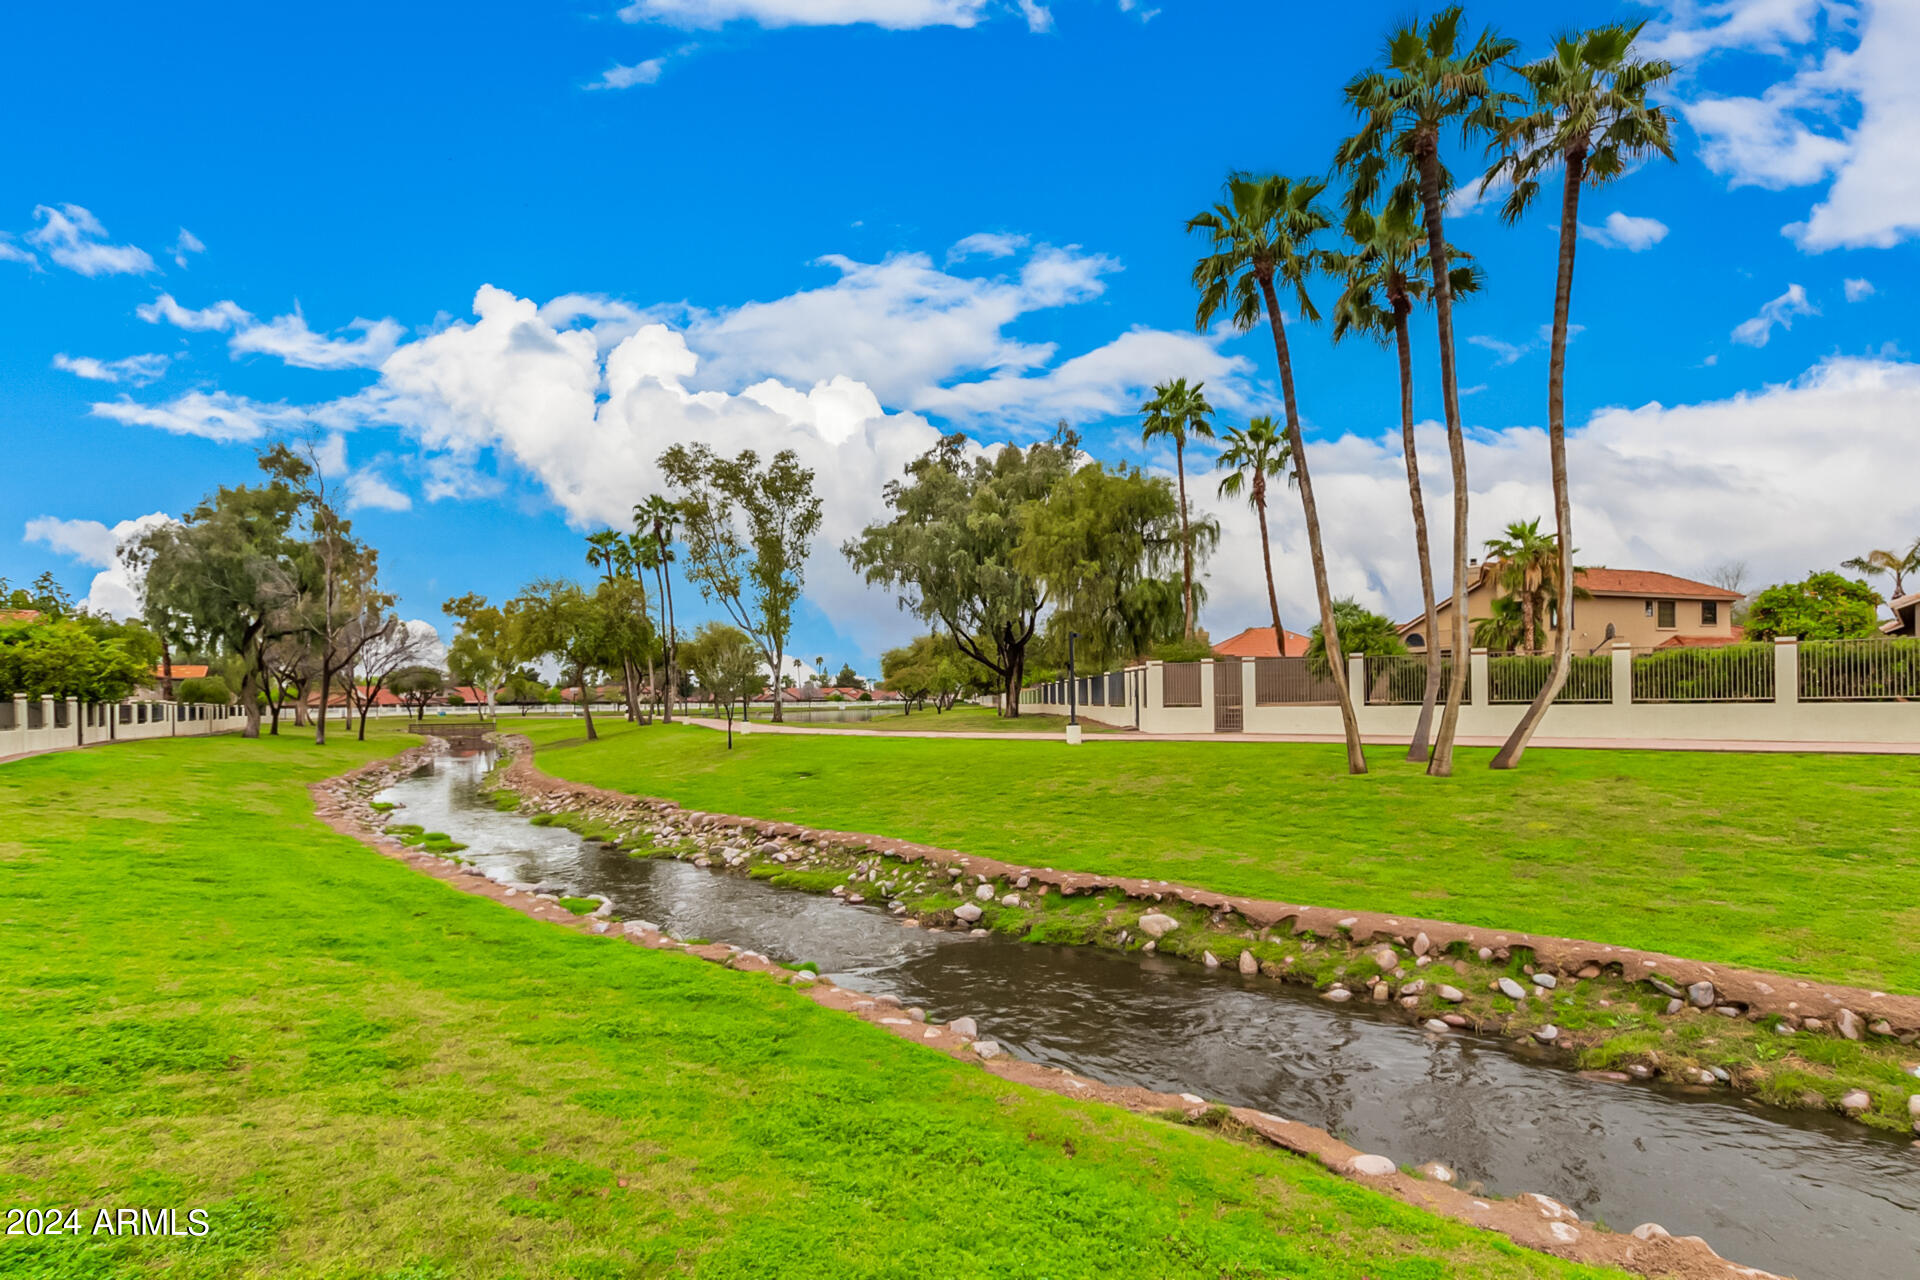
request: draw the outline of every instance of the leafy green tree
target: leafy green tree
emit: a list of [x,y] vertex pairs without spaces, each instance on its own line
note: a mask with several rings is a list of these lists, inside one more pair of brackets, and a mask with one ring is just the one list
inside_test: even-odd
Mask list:
[[597,739],[591,708],[595,688],[594,675],[618,663],[621,642],[617,612],[607,599],[587,592],[576,583],[556,579],[541,579],[527,586],[511,604],[508,615],[514,650],[522,662],[550,658],[564,670],[571,670],[580,693],[588,741]]
[[1285,632],[1276,596],[1267,515],[1268,479],[1286,480],[1290,474],[1291,450],[1283,431],[1269,415],[1255,417],[1243,428],[1229,428],[1225,434],[1223,447],[1216,461],[1216,468],[1228,472],[1219,481],[1218,492],[1222,498],[1235,498],[1245,494],[1257,513],[1265,580],[1276,641],[1284,654]]
[[103,626],[88,625],[95,621],[86,616],[53,617],[50,611],[39,611],[42,617],[32,621],[0,621],[0,698],[23,694],[33,698],[75,699],[84,702],[116,702],[128,696],[149,675],[153,652],[152,637],[142,629],[124,628],[102,619]]
[[1920,573],[1920,538],[1904,550],[1876,549],[1842,562],[1842,567],[1872,577],[1891,575],[1893,579],[1893,595],[1895,599],[1905,595],[1904,576],[1910,573]]
[[231,705],[233,695],[223,680],[216,676],[184,679],[179,686],[177,700],[183,703],[225,706]]
[[[1344,597],[1333,602],[1344,655],[1389,656],[1403,655],[1408,651],[1392,621],[1384,616],[1370,611],[1350,597]],[[1332,675],[1323,633],[1316,627],[1310,634],[1306,660],[1310,673],[1324,678]]]
[[897,592],[899,605],[924,621],[942,626],[964,654],[997,677],[1003,715],[1017,718],[1028,650],[1048,596],[1036,573],[1019,562],[1018,552],[1040,500],[1074,469],[1079,439],[1062,424],[1051,439],[1022,448],[1008,444],[992,454],[969,453],[965,435],[951,434],[905,468],[906,481],[889,481],[883,493],[893,518],[870,525],[841,549],[869,584],[887,586]]
[[509,673],[505,679],[503,687],[508,703],[519,707],[523,718],[527,713],[528,706],[546,703],[549,690],[531,669],[520,669]]
[[[1439,152],[1447,134],[1457,133],[1468,140],[1490,134],[1510,96],[1494,88],[1492,75],[1515,51],[1517,44],[1485,29],[1473,43],[1462,48],[1463,10],[1458,5],[1441,9],[1423,26],[1412,20],[1394,29],[1386,40],[1386,66],[1361,73],[1348,83],[1343,93],[1360,122],[1358,131],[1339,145],[1334,164],[1348,175],[1348,210],[1371,208],[1386,190],[1385,205],[1417,198],[1427,239],[1427,261],[1436,316],[1442,392],[1453,488],[1453,653],[1463,658],[1467,651],[1468,493],[1465,446],[1456,373],[1451,256],[1444,229],[1444,204],[1454,185]],[[1431,776],[1449,776],[1469,664],[1458,660],[1452,664],[1447,700],[1427,770]],[[1438,645],[1438,636],[1428,636],[1428,646]]]
[[[1328,269],[1344,283],[1334,310],[1333,337],[1336,343],[1353,334],[1393,342],[1398,359],[1403,455],[1406,469],[1422,593],[1427,674],[1421,706],[1409,747],[1408,760],[1424,762],[1430,758],[1429,735],[1443,675],[1429,535],[1418,461],[1409,317],[1415,304],[1432,298],[1421,214],[1411,186],[1403,183],[1379,215],[1363,207],[1349,210],[1344,228],[1352,248],[1329,256]],[[1481,276],[1463,251],[1451,247],[1450,288],[1455,297],[1478,290]]]
[[425,707],[446,688],[446,677],[439,669],[430,666],[418,665],[399,669],[390,677],[389,687],[416,718],[423,720]]
[[1813,572],[1803,582],[1778,584],[1762,591],[1753,599],[1746,618],[1746,638],[1757,642],[1783,637],[1796,637],[1803,640],[1826,640],[1868,638],[1878,634],[1878,607],[1883,598],[1863,581],[1847,579],[1836,572]]
[[456,682],[484,693],[486,712],[494,712],[498,687],[505,676],[518,662],[517,642],[506,610],[489,604],[484,596],[469,593],[449,600],[443,606],[443,613],[455,619],[458,625],[455,638],[447,652],[447,665]]
[[1202,563],[1218,543],[1219,525],[1210,518],[1182,521],[1174,490],[1165,479],[1129,466],[1088,462],[1061,478],[1044,498],[1031,500],[1014,564],[1040,581],[1053,607],[1048,624],[1050,656],[1064,665],[1066,634],[1079,633],[1078,659],[1089,666],[1138,654],[1128,609],[1140,584],[1172,570],[1181,586],[1180,634],[1190,637],[1188,603],[1202,598],[1199,588],[1184,573],[1197,556]]
[[1259,323],[1263,309],[1273,337],[1287,423],[1287,440],[1304,516],[1322,626],[1335,659],[1331,670],[1343,721],[1350,774],[1365,773],[1366,763],[1351,691],[1347,688],[1336,617],[1333,612],[1321,529],[1299,417],[1286,332],[1275,281],[1291,289],[1303,318],[1319,319],[1306,287],[1307,278],[1319,267],[1323,256],[1311,243],[1331,223],[1317,201],[1325,185],[1313,180],[1234,174],[1227,179],[1224,201],[1188,220],[1187,229],[1207,235],[1209,252],[1196,263],[1191,278],[1200,295],[1195,326],[1203,332],[1223,310],[1236,328],[1247,331]]
[[881,658],[883,680],[880,687],[900,694],[906,710],[910,713],[914,704],[927,705],[930,701],[937,713],[945,712],[967,687],[970,663],[947,634],[935,632],[917,637],[907,645],[886,651]]
[[866,682],[855,672],[850,663],[844,663],[835,679],[836,686],[844,688],[866,689]]
[[[1528,91],[1523,110],[1498,122],[1494,143],[1501,155],[1482,184],[1503,178],[1512,183],[1502,214],[1509,223],[1517,222],[1538,195],[1540,176],[1557,168],[1563,173],[1556,289],[1549,353],[1548,402],[1549,442],[1559,561],[1557,577],[1560,616],[1572,616],[1574,579],[1570,496],[1566,462],[1564,388],[1571,294],[1579,233],[1579,206],[1582,187],[1609,184],[1631,171],[1637,161],[1656,154],[1673,160],[1670,113],[1647,98],[1675,73],[1671,62],[1634,58],[1634,43],[1645,23],[1612,24],[1558,38],[1550,55],[1518,69]],[[1517,766],[1542,718],[1564,686],[1571,668],[1571,627],[1557,628],[1551,674],[1490,764],[1498,770]]]
[[5,577],[0,576],[0,608],[13,611],[34,611],[51,620],[63,618],[75,612],[73,598],[49,571],[42,571],[28,588],[13,588]]
[[245,715],[242,737],[259,737],[263,648],[275,619],[299,590],[298,545],[290,532],[300,504],[298,495],[285,484],[275,480],[263,486],[222,487],[180,521],[151,529],[130,552],[129,559],[145,569],[145,597],[168,633],[185,635],[200,648],[223,648],[240,662],[240,703]]
[[[803,589],[805,561],[821,520],[821,501],[813,488],[814,474],[791,449],[779,452],[763,467],[752,449],[727,460],[699,443],[671,445],[658,459],[662,472],[679,495],[678,507],[689,561],[688,575],[708,601],[718,601],[736,626],[760,645],[770,671],[782,672],[793,607]],[[780,699],[774,700],[773,721],[783,720]]]
[[687,664],[698,684],[719,704],[726,718],[727,748],[732,749],[734,708],[737,702],[744,718],[750,700],[766,687],[766,677],[762,667],[762,656],[755,641],[740,629],[713,620],[702,626],[683,649]]
[[1141,435],[1143,444],[1161,438],[1172,442],[1176,457],[1185,608],[1183,625],[1185,634],[1191,638],[1195,624],[1193,547],[1190,530],[1184,467],[1184,449],[1190,439],[1213,439],[1214,435],[1211,419],[1214,410],[1203,394],[1204,383],[1196,382],[1191,387],[1183,377],[1154,386],[1154,396],[1140,407],[1144,418]]

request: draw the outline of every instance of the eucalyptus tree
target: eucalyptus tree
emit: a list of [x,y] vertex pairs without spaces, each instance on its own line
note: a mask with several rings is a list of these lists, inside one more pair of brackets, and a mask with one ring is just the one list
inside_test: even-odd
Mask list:
[[447,652],[447,665],[456,679],[483,694],[485,713],[497,716],[497,689],[519,660],[508,610],[489,604],[484,596],[468,593],[448,600],[441,609],[458,623],[456,635]]
[[1549,442],[1559,558],[1558,582],[1560,618],[1549,677],[1491,763],[1493,769],[1513,768],[1569,675],[1574,583],[1571,509],[1565,447],[1564,378],[1582,187],[1610,184],[1652,154],[1673,159],[1670,113],[1647,98],[1675,73],[1669,61],[1635,59],[1633,46],[1645,23],[1612,24],[1558,38],[1548,56],[1518,68],[1526,87],[1524,109],[1499,120],[1493,145],[1500,155],[1481,185],[1504,179],[1512,185],[1502,211],[1506,222],[1517,222],[1538,195],[1541,176],[1558,168],[1563,176],[1556,286],[1549,356],[1548,400]]
[[1265,581],[1278,652],[1285,655],[1285,635],[1274,579],[1267,514],[1269,478],[1285,480],[1290,476],[1291,450],[1283,431],[1269,415],[1252,418],[1244,428],[1236,427],[1226,430],[1222,449],[1216,460],[1216,468],[1228,472],[1219,481],[1218,492],[1222,498],[1236,498],[1245,493],[1258,516]]
[[[677,504],[689,557],[688,575],[708,600],[718,602],[739,629],[755,639],[775,677],[782,671],[793,610],[803,588],[805,561],[821,520],[821,500],[813,489],[814,474],[791,449],[778,452],[763,466],[755,452],[747,449],[732,458],[719,457],[703,444],[674,444],[661,455],[658,466],[680,496]],[[777,688],[772,710],[775,723],[783,719]]]
[[1366,765],[1359,726],[1348,684],[1328,580],[1321,529],[1299,419],[1288,342],[1275,282],[1290,289],[1303,319],[1319,319],[1305,285],[1322,260],[1312,241],[1331,224],[1318,200],[1325,184],[1309,179],[1232,174],[1225,184],[1225,200],[1188,220],[1188,231],[1207,235],[1209,252],[1196,263],[1191,278],[1200,295],[1195,326],[1203,331],[1223,311],[1234,326],[1245,331],[1259,324],[1263,311],[1273,335],[1287,424],[1287,438],[1307,531],[1321,625],[1332,660],[1332,675],[1342,716],[1350,773],[1365,773]]
[[1358,131],[1339,145],[1335,163],[1349,175],[1348,210],[1370,208],[1385,194],[1387,203],[1416,196],[1422,212],[1438,336],[1442,394],[1452,475],[1453,549],[1452,669],[1448,697],[1427,771],[1434,776],[1451,775],[1454,741],[1469,668],[1465,584],[1468,567],[1468,478],[1455,362],[1450,255],[1445,238],[1444,206],[1454,184],[1439,151],[1448,134],[1476,137],[1490,133],[1508,96],[1493,87],[1493,74],[1515,50],[1517,44],[1488,30],[1462,49],[1463,10],[1456,5],[1437,12],[1424,26],[1412,21],[1391,32],[1386,43],[1386,66],[1361,73],[1348,83],[1343,93],[1361,121]]
[[1144,417],[1141,436],[1143,444],[1162,438],[1173,443],[1176,458],[1183,564],[1184,637],[1192,640],[1195,628],[1194,579],[1191,533],[1184,469],[1184,449],[1190,439],[1211,439],[1215,435],[1210,421],[1214,410],[1203,394],[1204,382],[1197,382],[1189,386],[1185,378],[1155,385],[1153,397],[1140,407]]
[[[1444,673],[1425,503],[1421,485],[1415,427],[1413,373],[1408,319],[1415,304],[1433,296],[1419,209],[1410,188],[1402,185],[1379,213],[1361,207],[1349,210],[1344,227],[1352,248],[1329,256],[1329,269],[1344,282],[1335,307],[1332,334],[1336,342],[1355,334],[1393,342],[1398,358],[1401,427],[1424,615],[1426,673],[1421,706],[1409,747],[1408,760],[1427,761],[1432,719]],[[1461,260],[1449,270],[1450,291],[1455,297],[1478,289],[1481,275],[1460,249],[1452,248],[1450,257]]]

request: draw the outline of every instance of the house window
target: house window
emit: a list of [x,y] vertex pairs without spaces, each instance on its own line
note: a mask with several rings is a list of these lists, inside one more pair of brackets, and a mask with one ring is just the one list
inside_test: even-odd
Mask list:
[[1657,627],[1661,629],[1673,629],[1677,627],[1676,602],[1669,600],[1657,601]]
[[1701,624],[1708,627],[1717,626],[1718,607],[1716,602],[1703,602],[1701,606]]

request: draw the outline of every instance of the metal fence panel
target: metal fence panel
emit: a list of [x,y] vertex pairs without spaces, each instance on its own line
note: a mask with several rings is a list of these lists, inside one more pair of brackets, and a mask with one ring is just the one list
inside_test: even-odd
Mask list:
[[1305,657],[1255,658],[1255,706],[1290,705],[1329,705],[1337,703],[1337,689],[1330,676],[1319,676],[1310,672]]
[[1202,665],[1198,662],[1167,663],[1162,666],[1163,682],[1163,705],[1167,707],[1197,707],[1202,705]]
[[1632,660],[1632,701],[1639,702],[1773,701],[1775,694],[1775,662],[1773,644],[1738,644],[1711,648],[1670,648],[1635,651]]
[[1836,641],[1802,641],[1798,647],[1798,685],[1801,701],[1867,700],[1920,700],[1920,637],[1881,637]]
[[[1531,703],[1547,683],[1553,661],[1551,655],[1513,654],[1489,656],[1490,702],[1494,704]],[[1555,699],[1555,703],[1606,703],[1612,700],[1612,659],[1610,654],[1597,655],[1571,655],[1567,681]]]
[[[1423,655],[1375,655],[1365,658],[1366,687],[1364,701],[1365,705],[1418,705],[1424,701],[1427,677],[1427,658]],[[1441,665],[1441,684],[1437,697],[1444,704],[1453,668],[1452,658],[1443,658]],[[1472,697],[1471,665],[1463,697],[1470,702]]]
[[1106,677],[1107,691],[1106,696],[1108,705],[1115,707],[1123,707],[1127,705],[1127,678],[1125,672],[1114,672]]

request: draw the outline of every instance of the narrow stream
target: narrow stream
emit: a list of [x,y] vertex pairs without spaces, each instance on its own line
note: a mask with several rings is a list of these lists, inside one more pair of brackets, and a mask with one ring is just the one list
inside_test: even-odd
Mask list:
[[1920,1279],[1920,1150],[1833,1116],[1773,1109],[1720,1091],[1594,1081],[1503,1039],[1423,1033],[1367,1005],[1332,1005],[1299,988],[1178,961],[903,927],[885,912],[667,859],[635,858],[493,809],[478,791],[490,754],[446,755],[380,796],[406,806],[404,818],[468,844],[464,855],[495,879],[565,886],[569,893],[607,895],[621,917],[650,919],[676,935],[725,940],[789,963],[808,961],[847,986],[925,1007],[934,1021],[967,1014],[1013,1054],[1114,1083],[1193,1093],[1316,1126],[1405,1165],[1437,1159],[1494,1194],[1545,1193],[1620,1232],[1653,1220],[1678,1235],[1700,1234],[1727,1258],[1805,1280]]

